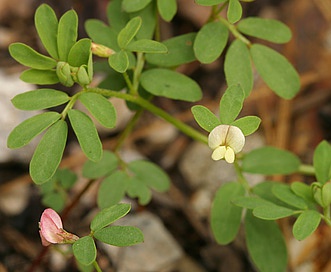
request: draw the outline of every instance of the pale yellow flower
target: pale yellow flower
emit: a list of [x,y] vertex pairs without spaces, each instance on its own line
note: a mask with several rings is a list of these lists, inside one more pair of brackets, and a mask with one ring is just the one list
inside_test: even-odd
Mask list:
[[219,125],[212,130],[209,135],[208,140],[208,144],[211,149],[213,149],[212,158],[214,160],[219,160],[224,159],[229,163],[233,163],[235,159],[235,154],[239,153],[242,149],[245,143],[245,137],[241,130],[238,127],[229,125]]

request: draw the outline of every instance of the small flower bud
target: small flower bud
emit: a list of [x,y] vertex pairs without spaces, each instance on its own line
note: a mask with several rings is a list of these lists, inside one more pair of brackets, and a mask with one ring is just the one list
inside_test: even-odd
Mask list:
[[84,86],[89,84],[91,83],[90,78],[87,72],[85,67],[84,66],[83,64],[82,66],[80,66],[76,74],[77,79],[77,83],[79,83],[79,84]]
[[115,54],[115,51],[103,45],[98,44],[94,43],[92,43],[91,49],[93,54],[97,56],[107,58],[112,55]]
[[74,81],[71,74],[71,69],[69,64],[65,62],[58,62],[56,70],[56,73],[58,77],[60,82],[65,86],[69,87],[73,86],[74,82]]
[[53,210],[49,208],[43,211],[39,224],[39,228],[40,228],[39,232],[43,246],[47,246],[51,244],[56,244],[73,243],[80,238],[77,236],[64,230],[63,228],[62,221],[59,215]]

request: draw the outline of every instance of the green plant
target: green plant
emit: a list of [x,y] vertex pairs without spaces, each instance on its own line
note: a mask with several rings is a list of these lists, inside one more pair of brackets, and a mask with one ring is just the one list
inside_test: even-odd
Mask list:
[[[212,6],[212,11],[206,24],[196,33],[187,33],[159,42],[158,16],[167,21],[171,21],[177,10],[176,0],[143,0],[132,2],[128,0],[114,0],[109,3],[107,10],[108,25],[96,19],[87,20],[85,27],[90,39],[77,39],[78,18],[74,10],[67,11],[59,20],[50,6],[43,4],[36,10],[35,23],[38,34],[49,56],[42,55],[21,42],[9,46],[10,55],[21,64],[30,68],[22,73],[21,79],[26,82],[42,85],[60,83],[67,87],[77,84],[81,87],[72,97],[59,90],[44,88],[24,93],[14,97],[12,101],[16,108],[23,110],[41,110],[64,104],[63,112],[48,111],[28,119],[16,127],[8,138],[8,148],[19,148],[29,143],[35,136],[46,131],[34,153],[30,165],[30,175],[34,182],[41,186],[44,197],[44,203],[59,211],[65,206],[65,190],[70,188],[76,178],[70,173],[58,169],[66,145],[68,126],[65,120],[69,120],[82,150],[88,159],[83,168],[83,175],[92,180],[103,178],[96,201],[101,211],[91,222],[91,234],[73,242],[73,252],[79,263],[84,266],[93,264],[99,270],[93,237],[109,244],[110,234],[101,234],[102,229],[129,211],[128,207],[118,203],[125,194],[138,200],[142,206],[151,200],[151,190],[168,191],[170,181],[165,171],[152,162],[143,160],[125,163],[118,152],[144,109],[162,118],[193,139],[209,145],[213,151],[213,160],[224,159],[233,165],[237,174],[237,181],[225,184],[216,192],[211,212],[211,227],[216,240],[219,244],[228,244],[234,240],[242,222],[243,211],[247,247],[253,261],[260,271],[284,271],[287,265],[287,256],[285,242],[276,222],[280,218],[291,216],[297,217],[293,227],[293,236],[299,240],[304,239],[316,230],[322,219],[331,227],[330,209],[331,199],[331,147],[325,140],[315,149],[313,166],[302,165],[299,159],[292,153],[269,146],[256,149],[246,154],[240,153],[245,142],[245,136],[252,134],[258,129],[261,121],[258,116],[245,116],[238,119],[245,100],[253,89],[253,64],[260,76],[274,93],[285,99],[291,99],[299,92],[300,80],[296,71],[286,58],[270,47],[249,41],[249,36],[275,43],[287,43],[291,38],[291,32],[288,27],[279,21],[254,17],[242,19],[242,8],[240,0],[195,0],[198,5]],[[224,70],[228,87],[220,100],[218,117],[203,105],[192,106],[193,116],[202,129],[209,133],[209,137],[182,122],[152,103],[153,97],[157,96],[197,103],[202,97],[200,86],[192,79],[172,68],[197,60],[202,63],[210,63],[225,55]],[[135,114],[119,139],[114,151],[104,151],[95,126],[90,117],[81,111],[73,108],[79,100],[103,127],[112,128],[116,122],[116,113],[109,97],[122,98]],[[280,174],[287,175],[297,172],[316,176],[316,181],[311,186],[298,182],[283,184],[267,181],[252,187],[244,177],[244,173],[268,175]],[[125,246],[142,241],[142,234],[135,229],[128,243],[119,232],[111,233],[116,245]],[[90,87],[96,67],[100,67],[107,76],[98,87]],[[106,61],[99,66],[94,63],[93,53]],[[220,16],[223,9],[227,9],[227,18]]]

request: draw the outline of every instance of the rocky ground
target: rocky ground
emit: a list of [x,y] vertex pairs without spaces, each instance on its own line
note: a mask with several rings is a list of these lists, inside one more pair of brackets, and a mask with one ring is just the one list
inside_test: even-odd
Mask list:
[[[229,246],[218,246],[212,237],[208,222],[210,205],[216,189],[222,184],[235,178],[233,169],[223,162],[211,163],[209,149],[204,145],[193,142],[166,123],[146,112],[133,133],[125,143],[122,152],[124,159],[147,158],[157,163],[168,172],[173,182],[169,192],[162,194],[154,193],[152,202],[146,206],[140,206],[132,199],[123,200],[132,203],[132,212],[119,223],[136,225],[144,232],[145,240],[143,244],[127,248],[118,248],[98,244],[99,252],[98,259],[103,271],[138,272],[162,271],[195,272],[213,271],[228,272],[256,271],[247,254],[242,232]],[[40,48],[33,25],[33,12],[41,2],[48,2],[60,14],[73,6],[78,13],[81,21],[88,18],[104,18],[103,12],[108,1],[104,0],[64,1],[55,1],[19,0],[0,0],[0,213],[0,271],[76,271],[74,260],[62,254],[68,250],[67,246],[49,248],[47,252],[42,248],[38,232],[38,222],[43,209],[39,189],[33,185],[28,175],[28,163],[37,141],[24,149],[10,150],[6,148],[6,139],[11,129],[28,116],[12,107],[10,100],[15,94],[36,88],[18,80],[21,69],[9,56],[7,48],[11,42],[19,41]],[[294,152],[306,163],[311,163],[313,150],[322,138],[330,141],[331,113],[331,0],[295,0],[277,1],[265,0],[245,5],[245,16],[258,15],[267,18],[277,18],[289,25],[293,32],[292,42],[277,49],[290,59],[300,73],[302,88],[299,94],[293,101],[279,100],[257,77],[252,95],[245,102],[243,114],[257,114],[263,121],[258,132],[247,138],[246,150],[266,144],[288,149]],[[311,237],[299,243],[291,238],[291,221],[280,222],[286,238],[290,254],[289,271],[298,272],[331,272],[329,256],[331,245],[330,230],[323,226]],[[212,64],[204,65],[193,63],[180,67],[182,71],[196,79],[202,87],[205,95],[201,103],[216,112],[220,95],[225,88],[221,59]],[[204,23],[208,14],[208,8],[197,7],[192,0],[178,0],[180,10],[173,23],[162,25],[163,36],[168,37],[174,34],[194,31]],[[88,191],[70,211],[64,223],[66,230],[83,236],[88,230],[90,219],[97,210],[95,200],[97,183],[91,186]],[[85,159],[74,139],[69,144],[61,166],[75,171],[80,179],[70,193],[73,201],[87,180],[79,175]],[[189,103],[179,103],[159,98],[154,102],[185,122],[199,129],[192,117]],[[104,147],[111,148],[131,115],[122,102],[115,100],[120,122],[116,131],[101,131]],[[280,176],[271,178],[284,182],[306,181],[304,177],[297,175],[286,178]],[[261,177],[249,176],[250,183],[261,182]],[[82,24],[80,30],[81,38],[85,35]]]

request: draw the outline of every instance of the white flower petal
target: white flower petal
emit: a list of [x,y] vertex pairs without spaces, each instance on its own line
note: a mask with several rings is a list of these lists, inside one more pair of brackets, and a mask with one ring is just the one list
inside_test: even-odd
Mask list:
[[228,125],[220,125],[216,127],[210,132],[210,133],[208,137],[208,144],[211,149],[214,149],[219,146],[225,145],[225,143],[229,129],[230,126]]
[[213,151],[212,156],[211,156],[213,160],[218,161],[216,160],[220,160],[224,158],[226,151],[226,147],[224,146],[220,146],[218,147]]
[[226,145],[231,147],[236,155],[238,153],[243,149],[245,142],[245,137],[241,130],[238,127],[234,126],[230,126],[226,139]]
[[227,147],[226,150],[224,157],[225,157],[226,162],[231,163],[233,163],[235,158],[235,154],[233,149],[231,147]]

